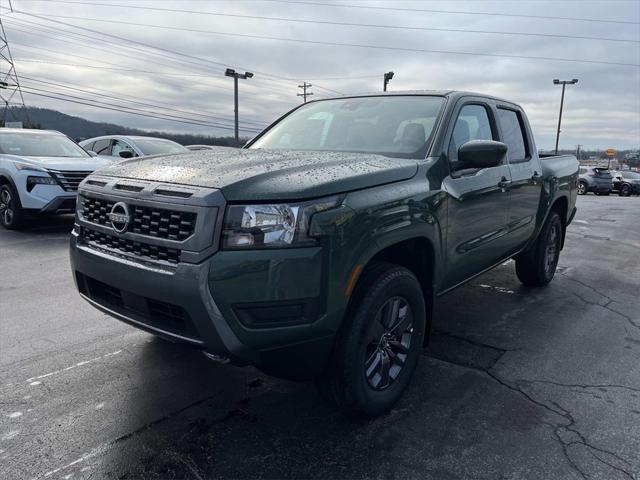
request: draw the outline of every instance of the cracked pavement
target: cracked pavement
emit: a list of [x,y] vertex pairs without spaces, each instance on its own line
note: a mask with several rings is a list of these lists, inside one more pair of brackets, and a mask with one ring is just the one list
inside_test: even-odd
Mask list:
[[640,479],[640,198],[579,196],[577,220],[570,226],[556,277],[549,287],[533,291],[520,286],[510,261],[437,301],[432,340],[403,399],[389,415],[367,422],[349,422],[320,400],[311,384],[286,382],[269,377],[254,369],[218,365],[189,349],[161,341],[103,315],[83,302],[74,290],[68,264],[67,241],[70,218],[50,219],[42,226],[21,232],[0,232],[0,478],[103,479],[248,478],[589,479]]

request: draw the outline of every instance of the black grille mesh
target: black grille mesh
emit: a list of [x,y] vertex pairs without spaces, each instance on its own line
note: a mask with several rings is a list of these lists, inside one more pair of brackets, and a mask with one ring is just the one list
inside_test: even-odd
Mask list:
[[[134,233],[158,238],[181,241],[186,239],[194,233],[197,215],[196,213],[131,205],[132,220],[128,230]],[[93,198],[83,198],[83,216],[87,221],[101,225],[110,226],[110,222],[108,216],[115,202]]]
[[180,257],[180,250],[143,243],[111,235],[106,234],[84,227],[82,230],[82,238],[84,243],[92,244],[100,247],[104,247],[122,252],[122,253],[134,255],[138,257],[169,262],[173,264],[178,264]]

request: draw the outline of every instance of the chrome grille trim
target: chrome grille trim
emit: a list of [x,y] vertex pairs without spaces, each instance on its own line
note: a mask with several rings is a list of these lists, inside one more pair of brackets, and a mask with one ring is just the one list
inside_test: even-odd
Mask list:
[[65,191],[77,191],[80,184],[86,177],[92,173],[91,171],[65,171],[48,169],[47,171],[60,185]]

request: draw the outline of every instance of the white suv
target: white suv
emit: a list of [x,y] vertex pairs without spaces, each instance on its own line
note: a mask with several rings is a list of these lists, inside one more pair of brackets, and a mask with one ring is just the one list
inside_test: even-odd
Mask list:
[[112,163],[113,159],[93,157],[65,135],[56,131],[0,128],[0,224],[9,229],[15,229],[22,225],[29,213],[70,213],[75,211],[76,195],[78,185],[88,174],[105,165]]

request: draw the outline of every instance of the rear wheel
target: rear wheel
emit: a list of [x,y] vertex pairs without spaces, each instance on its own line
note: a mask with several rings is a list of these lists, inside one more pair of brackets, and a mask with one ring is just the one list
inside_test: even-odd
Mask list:
[[322,394],[349,416],[371,417],[385,413],[397,402],[408,383],[420,357],[425,335],[426,312],[423,294],[417,278],[406,268],[387,263],[377,262],[367,268],[362,275],[336,342],[330,365],[324,376],[317,384]]
[[553,278],[558,263],[563,234],[563,226],[559,215],[555,211],[551,211],[533,247],[528,251],[518,255],[516,258],[516,273],[520,281],[526,286],[537,287],[547,285]]
[[580,195],[585,195],[587,192],[587,187],[586,183],[581,181],[581,182],[578,183],[578,189],[577,193]]
[[4,184],[0,186],[0,224],[7,229],[15,229],[21,226],[23,218],[19,198],[17,194],[10,184]]

